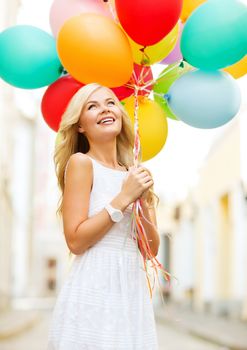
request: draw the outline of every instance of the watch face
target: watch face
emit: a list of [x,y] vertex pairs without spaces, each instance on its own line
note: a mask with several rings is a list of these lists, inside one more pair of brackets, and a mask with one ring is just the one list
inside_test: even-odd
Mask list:
[[119,222],[122,218],[123,217],[122,213],[118,211],[114,211],[112,214],[112,218],[115,222]]

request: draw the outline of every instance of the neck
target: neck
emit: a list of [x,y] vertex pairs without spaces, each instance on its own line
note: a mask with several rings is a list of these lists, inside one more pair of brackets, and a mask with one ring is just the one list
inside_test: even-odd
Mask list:
[[88,153],[90,155],[97,160],[98,160],[107,165],[114,167],[118,166],[117,155],[116,139],[100,144],[90,144],[90,149]]

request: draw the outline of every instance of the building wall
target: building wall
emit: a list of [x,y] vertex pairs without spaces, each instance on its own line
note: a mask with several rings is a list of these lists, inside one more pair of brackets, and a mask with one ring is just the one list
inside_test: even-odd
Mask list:
[[[241,155],[241,148],[243,144],[240,137],[243,135],[241,119],[246,114],[242,112],[229,126],[213,146],[199,173],[199,181],[196,187],[192,190],[192,194],[180,205],[181,214],[177,225],[173,232],[172,268],[177,274],[181,282],[179,286],[174,285],[173,292],[173,299],[185,305],[188,301],[186,291],[190,283],[193,290],[192,301],[194,309],[198,311],[212,312],[218,315],[247,319],[247,214],[247,198],[242,175],[243,162],[247,162]],[[194,220],[191,221],[186,213],[186,207],[191,207],[194,212]]]
[[[14,103],[13,88],[2,81],[0,81],[0,138],[1,142],[0,155],[0,239],[0,310],[10,306],[11,283],[11,253],[12,231],[12,226],[14,219],[13,204],[13,200],[11,196],[11,185],[12,163],[14,144],[12,129],[15,127],[16,119],[19,113],[16,108]],[[15,24],[17,13],[20,1],[14,0],[7,1],[0,1],[0,27],[1,31],[11,25]]]

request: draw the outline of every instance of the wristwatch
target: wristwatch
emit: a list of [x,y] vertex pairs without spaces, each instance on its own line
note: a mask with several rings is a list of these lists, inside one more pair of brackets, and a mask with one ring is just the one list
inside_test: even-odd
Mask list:
[[122,220],[124,216],[121,210],[117,209],[113,207],[109,204],[108,203],[105,207],[105,208],[109,214],[113,222],[118,222]]

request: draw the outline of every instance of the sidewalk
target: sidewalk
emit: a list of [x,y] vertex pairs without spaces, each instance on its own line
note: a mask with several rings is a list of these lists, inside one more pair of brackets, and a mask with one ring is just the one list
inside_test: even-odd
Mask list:
[[7,310],[0,313],[0,341],[4,340],[17,335],[31,328],[37,324],[42,318],[42,314],[38,311],[24,310]]
[[196,313],[190,310],[186,310],[173,304],[166,304],[165,306],[161,305],[154,308],[155,312],[156,320],[163,323],[168,324],[177,329],[180,329],[200,338],[208,341],[216,345],[222,346],[227,350],[247,350],[247,323],[236,320],[226,319],[209,314]]
[[[192,335],[208,341],[216,345],[222,346],[226,350],[247,350],[247,323],[235,320],[225,319],[209,314],[196,313],[192,311],[183,309],[173,304],[166,304],[166,306],[160,305],[155,307],[155,319],[161,323],[174,327],[173,328],[187,332]],[[32,327],[42,320],[43,314],[42,310],[9,310],[0,314],[0,341],[19,334]]]

